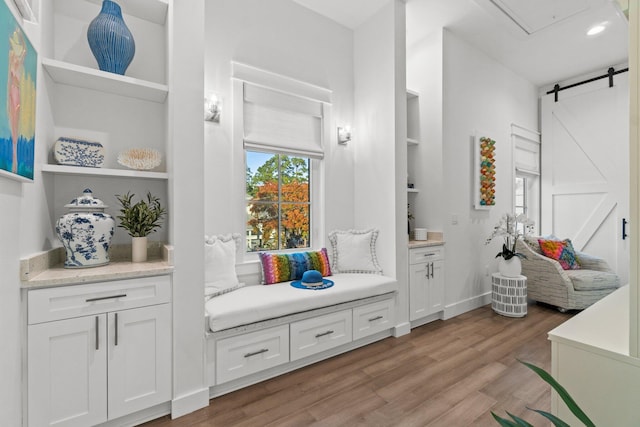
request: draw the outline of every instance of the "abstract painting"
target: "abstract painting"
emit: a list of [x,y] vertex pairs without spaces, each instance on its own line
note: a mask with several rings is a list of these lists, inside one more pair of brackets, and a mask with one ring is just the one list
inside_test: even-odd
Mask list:
[[474,205],[475,209],[488,209],[496,205],[495,192],[496,183],[495,154],[495,140],[485,135],[481,134],[475,137],[474,146],[475,180],[475,190]]
[[23,181],[32,181],[34,174],[34,164],[36,89],[37,54],[24,32],[4,1],[0,1],[0,175]]

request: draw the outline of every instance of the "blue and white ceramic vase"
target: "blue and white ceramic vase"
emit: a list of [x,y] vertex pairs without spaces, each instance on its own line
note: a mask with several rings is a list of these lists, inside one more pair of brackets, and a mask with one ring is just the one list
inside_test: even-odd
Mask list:
[[125,23],[123,19],[120,6],[112,0],[103,0],[101,11],[92,21],[89,26],[87,32],[88,41],[92,52],[98,63],[100,70],[123,75],[134,57],[135,51],[135,43],[132,35]]
[[104,212],[107,207],[101,200],[94,198],[90,189],[86,189],[82,196],[78,197],[65,206],[70,212],[60,217],[56,224],[56,233],[62,242],[66,252],[65,268],[82,268],[99,266],[108,264],[110,260],[108,252],[115,227],[115,222],[112,216]]

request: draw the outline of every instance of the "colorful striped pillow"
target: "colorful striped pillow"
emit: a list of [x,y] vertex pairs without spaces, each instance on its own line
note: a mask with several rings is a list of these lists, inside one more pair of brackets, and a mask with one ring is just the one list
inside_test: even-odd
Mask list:
[[264,252],[259,252],[260,261],[262,265],[263,283],[267,285],[287,281],[300,280],[304,272],[308,270],[318,270],[324,277],[332,275],[326,247],[320,250],[316,251],[282,254],[272,254]]

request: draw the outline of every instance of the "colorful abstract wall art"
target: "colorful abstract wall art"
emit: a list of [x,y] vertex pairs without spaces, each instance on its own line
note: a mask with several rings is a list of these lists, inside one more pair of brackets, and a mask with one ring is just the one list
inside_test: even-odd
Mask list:
[[488,209],[496,205],[496,193],[495,195],[496,186],[495,141],[489,137],[482,135],[476,137],[474,144],[475,160],[474,158],[476,169],[475,173],[476,177],[474,208],[478,209]]
[[35,120],[36,98],[36,88],[37,54],[24,32],[4,1],[0,1],[0,175],[6,176],[23,181],[32,181],[34,174]]

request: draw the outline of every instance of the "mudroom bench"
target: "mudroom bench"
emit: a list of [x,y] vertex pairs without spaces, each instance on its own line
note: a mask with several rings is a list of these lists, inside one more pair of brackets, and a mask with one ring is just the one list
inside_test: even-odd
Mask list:
[[218,396],[391,336],[395,325],[395,311],[397,283],[394,279],[381,275],[349,273],[330,276],[335,286],[319,290],[293,288],[289,282],[266,285],[247,286],[211,299],[205,303],[206,324],[207,378],[211,397]]

